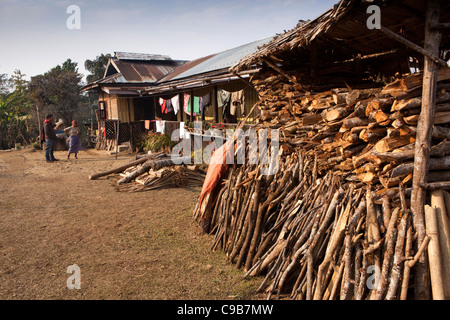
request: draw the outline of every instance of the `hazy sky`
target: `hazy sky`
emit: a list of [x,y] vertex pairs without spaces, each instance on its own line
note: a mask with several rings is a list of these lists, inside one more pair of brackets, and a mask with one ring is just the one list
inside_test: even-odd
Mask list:
[[[99,55],[118,51],[170,55],[173,59],[190,60],[229,49],[292,29],[300,19],[306,20],[315,18],[333,6],[339,0],[231,0],[227,1],[199,0],[166,0],[162,1],[142,0],[119,1],[115,0],[67,1],[33,0],[0,0],[0,73],[11,75],[16,68],[25,73],[27,78],[44,73],[69,58],[78,63],[79,71],[84,74],[88,74],[84,68],[84,61]],[[80,9],[80,29],[70,30],[66,23],[71,16],[66,9],[71,5],[77,5]]]

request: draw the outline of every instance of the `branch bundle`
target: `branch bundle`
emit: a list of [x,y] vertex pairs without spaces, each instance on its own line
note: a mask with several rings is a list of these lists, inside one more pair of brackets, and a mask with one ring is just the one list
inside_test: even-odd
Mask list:
[[[225,251],[229,261],[245,271],[245,277],[260,276],[264,278],[259,289],[270,297],[288,296],[293,299],[343,299],[347,300],[382,299],[407,299],[415,288],[410,285],[415,263],[427,247],[430,237],[418,243],[410,211],[410,200],[416,127],[413,116],[420,114],[420,93],[417,76],[408,77],[403,83],[415,83],[412,88],[395,83],[384,88],[331,88],[321,91],[306,91],[298,85],[287,82],[283,77],[270,74],[258,74],[252,80],[260,95],[259,107],[261,111],[257,128],[277,128],[281,131],[279,170],[272,176],[260,175],[261,164],[233,165],[211,195],[207,205],[195,209],[194,218],[209,210],[211,219],[204,231],[214,235],[212,249]],[[432,159],[427,182],[450,180],[448,169],[450,150],[448,141],[450,130],[446,117],[437,119],[433,135]],[[445,83],[441,83],[438,107],[445,111],[449,100]]]

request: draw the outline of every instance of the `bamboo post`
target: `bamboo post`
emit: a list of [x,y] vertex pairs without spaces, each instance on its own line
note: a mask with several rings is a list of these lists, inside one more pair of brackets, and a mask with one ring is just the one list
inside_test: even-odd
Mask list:
[[41,150],[43,146],[42,144],[41,135],[42,135],[41,126],[40,113],[39,109],[39,105],[37,103],[36,106],[36,110],[38,123],[39,137],[39,145]]
[[[439,66],[434,60],[427,56],[425,56],[422,99],[422,107],[418,123],[415,148],[415,156],[412,191],[411,198],[411,209],[413,216],[413,223],[418,235],[418,239],[417,243],[422,243],[425,237],[426,233],[424,217],[425,191],[420,184],[426,183],[426,179],[431,143],[431,136],[435,111],[436,94],[437,86],[437,73]],[[441,36],[440,32],[432,30],[431,26],[436,25],[439,21],[439,12],[440,6],[438,0],[431,0],[427,2],[425,29],[425,50],[437,56],[439,55]],[[415,295],[417,300],[429,299],[430,295],[426,258],[423,254],[415,267]]]
[[436,190],[431,193],[431,205],[436,211],[437,226],[438,228],[439,244],[441,252],[442,260],[443,286],[444,284],[445,298],[446,300],[450,300],[450,232],[445,204],[444,194],[442,190]]
[[115,158],[117,161],[118,155],[118,150],[119,136],[120,124],[120,120],[117,120],[116,135],[116,142],[115,140],[116,144],[115,149],[116,149],[115,152]]
[[442,275],[442,262],[440,254],[439,240],[438,229],[438,225],[436,214],[436,210],[427,204],[425,207],[425,215],[427,235],[430,236],[431,239],[428,245],[428,257],[430,270],[430,274],[432,294],[433,300],[444,300],[445,298],[444,287]]
[[444,190],[443,191],[444,199],[446,208],[447,218],[448,226],[450,229],[450,193]]

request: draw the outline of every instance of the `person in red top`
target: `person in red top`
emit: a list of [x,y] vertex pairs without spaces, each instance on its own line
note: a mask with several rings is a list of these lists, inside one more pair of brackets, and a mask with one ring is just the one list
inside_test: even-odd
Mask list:
[[45,150],[45,154],[46,162],[50,162],[59,161],[59,160],[55,158],[53,154],[55,145],[58,138],[57,137],[55,132],[55,128],[59,127],[61,124],[55,125],[54,123],[53,125],[54,117],[52,114],[48,114],[45,121],[44,120],[43,133],[46,144]]

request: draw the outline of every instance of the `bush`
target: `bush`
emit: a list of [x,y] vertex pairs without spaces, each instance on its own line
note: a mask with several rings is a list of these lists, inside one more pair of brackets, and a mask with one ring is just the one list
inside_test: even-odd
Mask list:
[[138,147],[145,152],[152,151],[150,152],[155,152],[162,151],[168,148],[172,148],[175,144],[168,135],[151,132],[147,133],[149,134],[144,134],[140,139],[138,143]]

